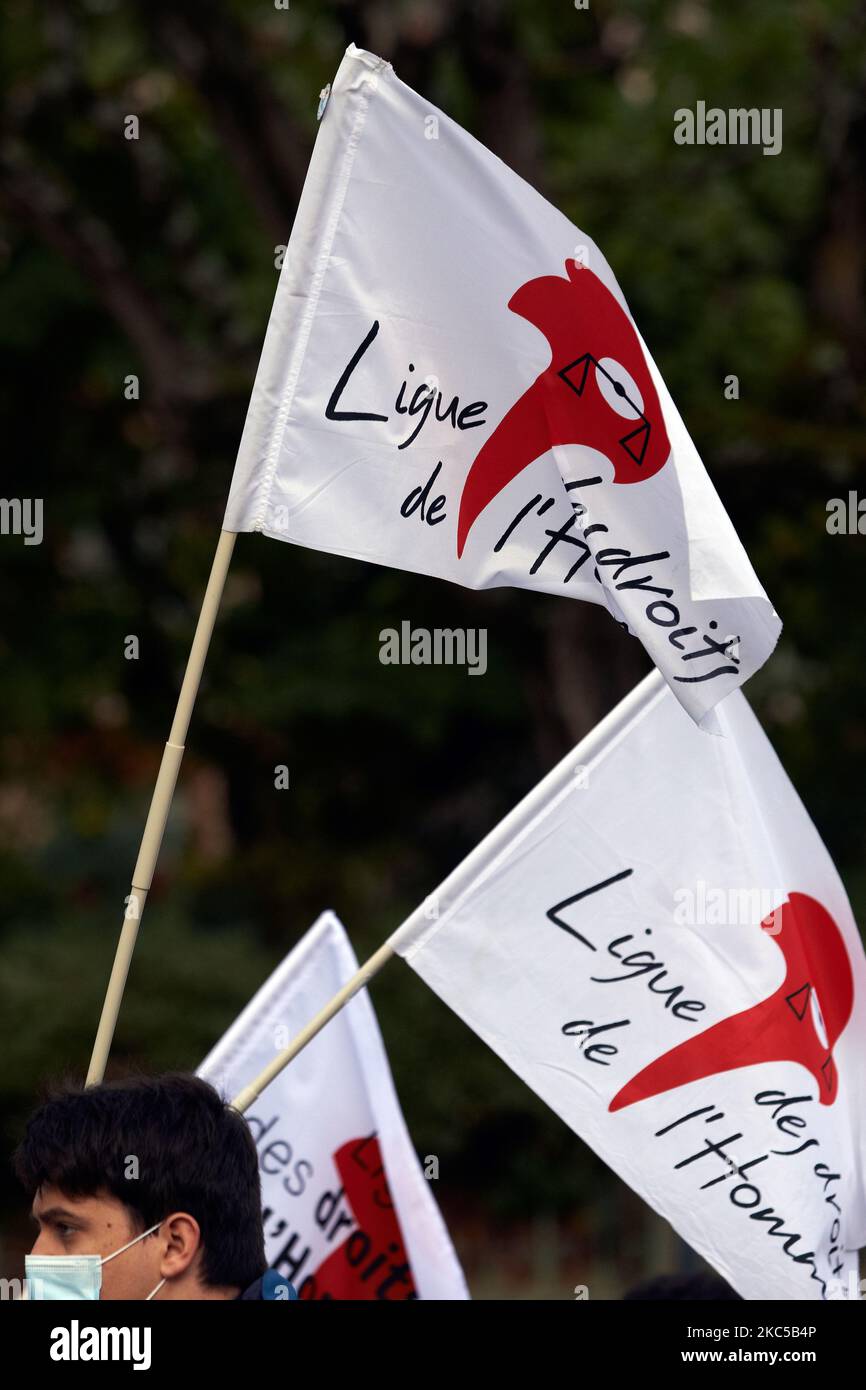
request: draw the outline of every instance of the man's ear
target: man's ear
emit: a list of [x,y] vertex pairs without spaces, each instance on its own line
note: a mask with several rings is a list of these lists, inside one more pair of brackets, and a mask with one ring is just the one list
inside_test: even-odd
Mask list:
[[160,1266],[160,1275],[165,1278],[175,1278],[187,1272],[202,1252],[201,1230],[196,1219],[186,1212],[175,1212],[165,1218],[155,1236],[165,1244]]

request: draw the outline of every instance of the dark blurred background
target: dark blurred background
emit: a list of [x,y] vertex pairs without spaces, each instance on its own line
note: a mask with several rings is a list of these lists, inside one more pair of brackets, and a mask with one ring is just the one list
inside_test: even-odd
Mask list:
[[[861,536],[827,534],[827,500],[865,486],[866,16],[855,0],[741,2],[554,0],[245,4],[214,0],[5,0],[0,19],[0,372],[2,376],[3,496],[44,498],[43,544],[0,535],[0,964],[1,1274],[18,1274],[28,1232],[5,1159],[48,1078],[86,1068],[142,827],[212,555],[277,276],[276,249],[287,242],[315,133],[317,98],[350,40],[390,58],[400,76],[480,138],[601,244],[785,628],[778,650],[747,692],[838,864],[856,909],[866,907],[866,705]],[[275,964],[327,905],[339,913],[363,959],[500,817],[646,670],[645,657],[600,608],[511,590],[480,593],[246,536],[240,537],[116,1037],[110,1070],[194,1068]],[[416,1149],[441,1158],[437,1192],[476,1297],[571,1297],[575,1283],[615,1298],[637,1278],[690,1263],[675,1237],[399,962],[371,990]],[[379,665],[379,631],[406,619],[419,626],[487,626],[489,673]],[[783,152],[772,158],[754,146],[676,146],[673,111],[701,100],[709,106],[783,108]],[[290,790],[274,790],[274,765],[290,767]],[[139,117],[139,139],[124,139],[126,116]],[[739,376],[740,399],[724,398],[728,375]],[[140,378],[139,400],[124,397],[129,374]],[[123,656],[129,635],[139,637],[139,659]]]

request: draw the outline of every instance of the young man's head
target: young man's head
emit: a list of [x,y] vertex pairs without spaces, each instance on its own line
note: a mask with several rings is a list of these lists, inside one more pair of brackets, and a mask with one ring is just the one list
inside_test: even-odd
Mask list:
[[230,1108],[209,1084],[191,1075],[172,1074],[107,1083],[87,1089],[67,1087],[55,1093],[32,1114],[14,1158],[15,1171],[30,1199],[39,1230],[32,1255],[111,1255],[158,1224],[157,1228],[102,1265],[102,1299],[146,1299],[157,1287],[159,1299],[233,1298],[265,1272],[258,1159],[253,1139],[242,1117]]

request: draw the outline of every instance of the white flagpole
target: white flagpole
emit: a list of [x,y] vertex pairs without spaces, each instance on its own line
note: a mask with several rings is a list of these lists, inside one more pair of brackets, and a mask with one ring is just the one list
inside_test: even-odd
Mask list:
[[86,1086],[99,1084],[103,1078],[138,932],[138,926],[152,881],[185,745],[185,741],[237,534],[223,529],[220,535],[190,652],[168,740],[165,746],[132,878],[132,883],[87,1074]]

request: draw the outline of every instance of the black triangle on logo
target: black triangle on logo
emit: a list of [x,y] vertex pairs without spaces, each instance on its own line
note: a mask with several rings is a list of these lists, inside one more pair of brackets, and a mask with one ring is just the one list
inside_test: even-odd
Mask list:
[[[811,991],[811,985],[807,983],[796,991],[786,997],[786,1001],[795,1013],[800,1021],[804,1019],[808,1007]],[[793,1001],[800,1000],[802,995],[802,1007]]]
[[[582,395],[586,382],[590,362],[594,360],[588,352],[559,371],[559,375],[578,396]],[[580,369],[576,374],[576,380],[572,380],[569,374],[576,369]]]
[[829,1055],[821,1067],[821,1071],[828,1089],[832,1091],[833,1085],[833,1069],[834,1065],[832,1055]]
[[[648,422],[644,421],[633,431],[618,441],[626,450],[639,466],[643,463],[649,438],[650,428]],[[631,447],[631,441],[637,441],[635,447]]]

